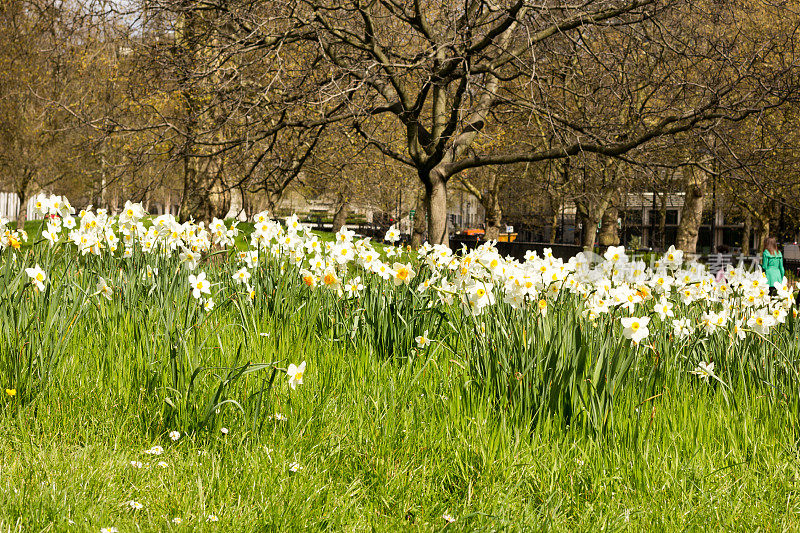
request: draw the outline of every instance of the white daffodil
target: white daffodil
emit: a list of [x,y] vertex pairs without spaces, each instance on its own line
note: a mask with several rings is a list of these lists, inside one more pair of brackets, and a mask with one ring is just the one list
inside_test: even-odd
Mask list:
[[192,290],[192,294],[195,299],[200,299],[202,294],[210,294],[210,284],[206,278],[206,274],[204,272],[200,272],[197,276],[190,274],[188,278]]
[[361,278],[357,276],[345,284],[345,289],[349,297],[355,297],[359,295],[364,288],[364,286],[361,282]]
[[677,337],[681,338],[686,337],[692,334],[694,330],[691,321],[688,317],[684,317],[686,318],[675,319],[672,321],[673,329],[673,334]]
[[303,378],[306,367],[306,362],[304,361],[298,366],[294,364],[290,364],[287,370],[287,374],[289,377],[289,383],[290,387],[294,390],[298,384],[303,384]]
[[648,324],[651,318],[647,317],[624,317],[620,319],[623,326],[623,335],[635,344],[637,344],[649,335]]
[[655,305],[655,309],[661,320],[666,320],[667,317],[674,317],[673,304],[665,298],[662,298],[659,303]]
[[250,272],[245,268],[243,267],[233,274],[233,279],[237,282],[242,284],[247,285],[251,276]]
[[418,348],[423,349],[427,347],[431,342],[431,341],[428,337],[428,330],[426,330],[422,335],[415,337],[415,339]]
[[43,291],[44,289],[44,283],[47,278],[47,276],[43,269],[37,264],[32,268],[26,268],[25,271],[26,273],[38,290]]
[[701,361],[695,369],[690,373],[697,375],[702,379],[708,382],[710,377],[715,377],[714,372],[714,362],[707,363]]
[[97,293],[101,295],[110,301],[112,300],[113,290],[107,283],[103,277],[99,277],[96,287]]
[[384,240],[391,243],[394,243],[400,240],[400,233],[393,224],[387,231]]
[[762,335],[767,335],[770,329],[775,325],[777,321],[771,313],[760,312],[755,315],[750,317],[747,322],[748,326],[755,332]]

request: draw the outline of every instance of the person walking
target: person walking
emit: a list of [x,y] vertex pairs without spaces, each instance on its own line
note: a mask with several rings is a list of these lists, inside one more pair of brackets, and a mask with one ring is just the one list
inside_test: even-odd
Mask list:
[[775,285],[780,284],[783,280],[785,274],[782,253],[778,250],[776,238],[770,236],[766,242],[766,246],[762,256],[762,270],[766,273],[770,295],[775,295],[777,291]]

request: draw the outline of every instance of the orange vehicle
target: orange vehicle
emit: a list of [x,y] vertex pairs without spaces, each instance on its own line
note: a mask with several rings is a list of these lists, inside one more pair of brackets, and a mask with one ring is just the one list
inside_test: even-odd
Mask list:
[[482,229],[474,228],[472,229],[466,229],[462,230],[457,233],[458,236],[471,236],[469,237],[481,236],[485,234],[485,231]]

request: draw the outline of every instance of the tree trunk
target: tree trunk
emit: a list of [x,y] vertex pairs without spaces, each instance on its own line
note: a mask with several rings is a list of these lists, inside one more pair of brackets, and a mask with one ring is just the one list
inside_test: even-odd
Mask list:
[[598,225],[600,221],[600,217],[595,217],[583,216],[583,229],[581,239],[581,245],[585,251],[593,251],[598,229]]
[[548,205],[550,209],[550,228],[548,240],[549,243],[554,244],[556,241],[558,226],[559,212],[561,207],[552,194],[548,193],[549,200]]
[[593,251],[599,224],[608,208],[612,197],[616,192],[616,187],[609,187],[601,192],[600,196],[593,198],[575,202],[577,211],[581,218],[583,229],[581,233],[581,244],[584,250],[589,251]]
[[[557,213],[552,216],[548,241],[551,244],[555,244],[557,235],[558,225],[558,217]],[[562,238],[563,240],[563,235]]]
[[757,216],[758,223],[757,240],[757,253],[760,254],[763,252],[766,246],[766,242],[770,234],[770,219],[767,214]]
[[333,231],[337,232],[345,225],[347,217],[349,213],[350,207],[350,202],[349,198],[343,197],[339,197],[342,199],[342,203],[340,205],[333,218]]
[[752,215],[748,212],[746,212],[745,215],[744,227],[743,231],[741,249],[742,247],[742,254],[746,256],[750,255],[751,248],[750,247],[750,243],[752,231]]
[[426,207],[424,189],[417,194],[415,212],[415,217],[413,223],[413,227],[411,239],[411,244],[414,249],[417,249],[424,241],[424,236],[426,228]]
[[433,244],[442,244],[449,245],[449,240],[447,218],[447,181],[433,172],[428,176],[423,177],[426,191],[426,207],[428,214],[428,240]]
[[598,239],[601,246],[615,246],[619,244],[619,240],[617,224],[618,212],[617,208],[612,206],[607,209],[603,214],[602,219],[602,224],[600,230]]
[[705,171],[697,167],[688,166],[683,168],[685,185],[685,195],[681,218],[677,232],[676,247],[687,253],[696,253],[698,235],[702,219],[707,181],[707,175]]
[[24,229],[24,226],[27,219],[27,205],[28,199],[27,188],[17,190],[17,195],[19,199],[19,207],[16,218],[16,229],[19,230]]
[[495,172],[490,177],[488,191],[484,196],[482,204],[485,212],[485,220],[486,226],[484,236],[485,240],[497,240],[501,231],[502,210],[499,199],[500,180]]
[[666,250],[666,217],[667,207],[668,193],[664,193],[661,198],[660,207],[659,235],[660,239],[660,246],[662,250]]
[[209,173],[209,168],[212,160],[199,161],[196,157],[184,156],[184,189],[180,204],[179,218],[181,222],[193,219],[199,221],[209,221],[217,215],[222,192],[219,181],[214,175]]
[[230,204],[225,219],[246,220],[246,216],[243,217],[245,211],[243,195],[241,189],[237,188],[232,188],[230,192]]

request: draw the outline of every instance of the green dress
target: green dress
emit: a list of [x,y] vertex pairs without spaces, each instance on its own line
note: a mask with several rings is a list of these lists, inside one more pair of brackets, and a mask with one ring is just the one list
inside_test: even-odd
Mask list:
[[774,255],[767,250],[764,250],[762,257],[762,269],[765,273],[767,277],[768,285],[772,287],[781,282],[784,276],[784,269],[782,253],[779,251]]

